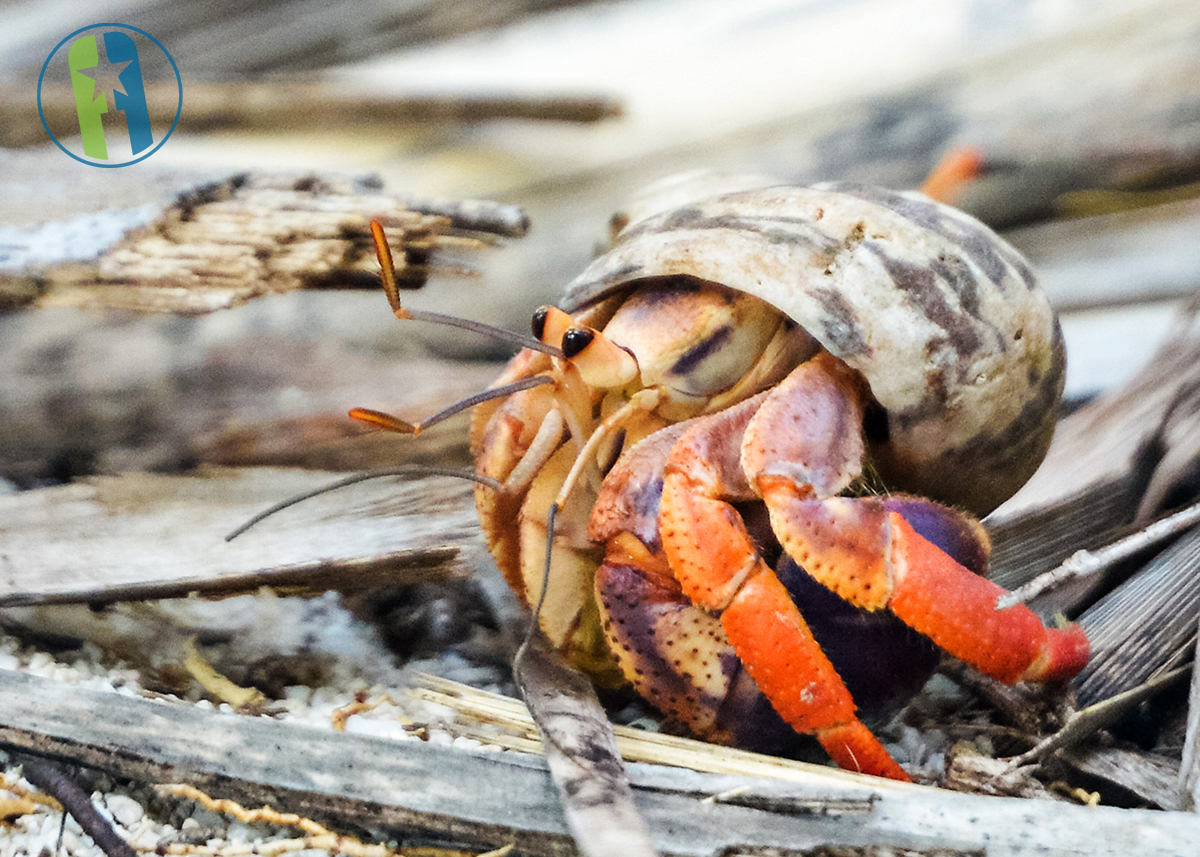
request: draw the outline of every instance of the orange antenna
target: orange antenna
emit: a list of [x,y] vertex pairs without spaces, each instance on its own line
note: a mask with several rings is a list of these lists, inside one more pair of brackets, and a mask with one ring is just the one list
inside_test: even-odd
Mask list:
[[380,265],[383,287],[394,315],[399,319],[424,321],[463,329],[513,343],[525,348],[542,352],[561,359],[564,355],[560,348],[542,342],[532,337],[475,321],[428,311],[410,310],[402,306],[399,295],[392,255],[382,226],[378,220],[371,220],[370,227]]
[[505,397],[523,390],[542,385],[556,383],[552,376],[538,375],[498,387],[488,389],[460,401],[417,423],[412,423],[383,412],[365,408],[354,408],[349,411],[350,418],[373,425],[381,429],[397,433],[417,435],[427,428],[477,404],[494,399]]

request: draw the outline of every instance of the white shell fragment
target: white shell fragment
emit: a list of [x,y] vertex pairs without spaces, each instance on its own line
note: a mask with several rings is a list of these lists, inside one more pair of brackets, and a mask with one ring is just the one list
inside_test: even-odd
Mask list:
[[1066,363],[1058,322],[1027,261],[1013,248],[973,217],[914,192],[902,193],[861,185],[834,183],[810,187],[767,187],[712,196],[629,223],[609,251],[597,259],[568,287],[563,307],[574,312],[617,290],[653,278],[683,275],[721,284],[764,299],[801,325],[832,353],[863,374],[887,416],[886,438],[870,437],[873,464],[886,483],[986,514],[1031,476],[1049,446]]

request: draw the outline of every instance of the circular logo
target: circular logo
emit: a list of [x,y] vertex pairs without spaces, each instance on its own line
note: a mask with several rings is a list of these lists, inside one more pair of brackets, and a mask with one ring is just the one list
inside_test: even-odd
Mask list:
[[160,42],[144,30],[123,24],[101,23],[78,29],[59,42],[44,62],[38,82],[38,106],[42,122],[54,143],[66,154],[83,163],[99,167],[121,167],[140,162],[162,147],[176,127],[182,110],[182,86],[178,66]]

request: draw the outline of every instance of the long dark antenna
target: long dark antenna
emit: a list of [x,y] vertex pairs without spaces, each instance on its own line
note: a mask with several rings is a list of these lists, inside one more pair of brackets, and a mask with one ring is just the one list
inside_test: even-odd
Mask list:
[[542,342],[534,337],[496,327],[480,322],[434,312],[407,309],[401,304],[392,255],[382,225],[377,220],[371,220],[370,226],[380,264],[383,287],[393,312],[398,319],[424,321],[454,327],[509,342],[562,359],[564,355],[560,348]]
[[493,478],[473,471],[460,468],[441,467],[433,465],[408,464],[362,472],[346,477],[319,488],[295,495],[278,503],[255,515],[224,537],[226,542],[231,541],[265,519],[284,509],[325,493],[372,479],[396,476],[427,475],[440,475],[466,479],[494,490],[501,490],[502,484]]

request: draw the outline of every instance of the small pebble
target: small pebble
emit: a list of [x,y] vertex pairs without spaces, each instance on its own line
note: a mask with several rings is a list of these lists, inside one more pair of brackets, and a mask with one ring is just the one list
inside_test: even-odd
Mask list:
[[119,794],[111,794],[105,800],[105,804],[116,821],[127,829],[132,829],[144,818],[144,810],[138,802],[127,796]]
[[408,736],[401,724],[395,720],[390,721],[366,717],[352,717],[346,722],[345,731],[349,733],[375,736],[377,737],[402,739]]

